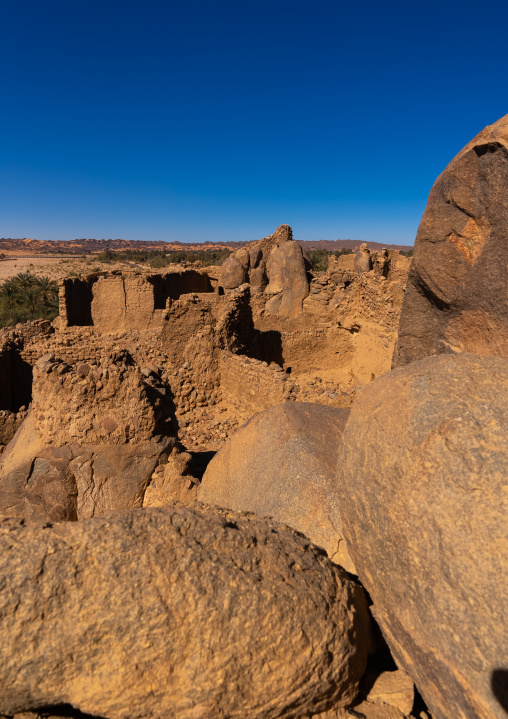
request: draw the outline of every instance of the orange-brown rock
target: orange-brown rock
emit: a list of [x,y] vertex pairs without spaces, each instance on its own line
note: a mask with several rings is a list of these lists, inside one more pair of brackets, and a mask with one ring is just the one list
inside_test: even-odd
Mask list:
[[262,719],[308,716],[352,703],[365,665],[368,646],[369,624],[363,590],[303,536],[265,519],[227,512],[199,505],[192,509],[177,505],[172,508],[136,510],[76,523],[24,527],[21,520],[7,519],[0,524],[0,712],[10,714],[69,704],[83,712],[113,719],[212,719],[220,717]]
[[170,455],[167,462],[158,466],[152,475],[151,482],[145,492],[143,500],[143,507],[159,507],[168,505],[176,501],[186,503],[196,501],[199,483],[199,479],[194,474],[194,470],[191,453],[182,451],[179,446],[175,446]]
[[250,284],[253,293],[265,292],[271,296],[265,304],[270,314],[277,314],[287,317],[294,317],[300,314],[303,308],[303,300],[309,295],[309,286],[303,251],[300,245],[292,239],[292,229],[287,225],[281,225],[272,235],[235,252],[222,264],[221,283],[225,289],[234,289],[246,282]]
[[364,389],[355,403],[340,445],[337,480],[344,530],[359,576],[373,600],[373,612],[398,664],[411,676],[436,719],[502,719],[507,713],[498,684],[499,671],[506,665],[508,634],[505,618],[508,595],[508,537],[507,508],[508,444],[508,360],[463,354],[430,357],[388,373]]
[[315,543],[325,548],[331,558],[351,572],[355,571],[344,538],[335,485],[337,452],[349,414],[348,410],[301,402],[288,402],[268,409],[255,415],[230,438],[208,465],[198,492],[200,501],[237,510],[250,511],[269,516],[302,532]]
[[477,354],[508,356],[508,176],[508,114],[475,137],[452,161],[438,178],[431,190],[416,238],[414,256],[400,318],[398,345],[394,353],[393,366],[403,365],[429,355],[444,353],[472,352]]
[[280,302],[278,306],[278,314],[289,317],[293,317],[301,313],[303,308],[303,300],[309,295],[309,285],[302,250],[298,243],[292,241],[283,243],[273,248],[268,256],[266,268],[269,283],[264,292],[270,294],[280,293]]
[[366,243],[363,243],[360,247],[359,252],[355,255],[354,260],[354,271],[359,274],[370,271],[373,267],[372,260],[370,252]]
[[227,289],[233,289],[240,286],[247,281],[248,277],[247,267],[243,266],[238,258],[233,254],[225,260],[222,266],[221,279],[222,285]]
[[2,455],[0,462],[0,515],[52,521],[82,519],[113,510],[142,506],[144,492],[154,470],[170,452],[175,442],[176,428],[164,389],[149,370],[144,375],[126,354],[118,353],[105,366],[80,363],[69,365],[51,355],[43,356],[34,367],[34,400],[28,415]]

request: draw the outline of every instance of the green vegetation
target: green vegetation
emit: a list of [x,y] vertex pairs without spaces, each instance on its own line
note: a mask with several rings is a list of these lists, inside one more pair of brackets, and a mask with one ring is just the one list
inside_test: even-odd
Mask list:
[[309,251],[309,255],[311,262],[313,271],[325,271],[328,267],[328,258],[330,253],[326,250],[322,249],[314,249]]
[[343,255],[348,255],[353,254],[353,249],[343,249],[334,251],[330,251],[325,249],[314,249],[309,251],[309,255],[311,260],[313,270],[318,271],[324,271],[328,269],[329,256],[339,257]]
[[54,319],[58,313],[58,286],[56,282],[47,277],[37,277],[29,272],[24,272],[4,281],[0,286],[0,327],[15,325],[19,322],[24,322],[42,318],[47,319]]
[[180,250],[169,253],[158,251],[135,251],[137,250],[115,251],[107,250],[101,253],[96,256],[97,261],[108,263],[115,262],[132,262],[146,264],[154,268],[160,268],[168,266],[175,263],[200,261],[204,266],[215,265],[221,265],[227,257],[231,254],[230,250],[225,249],[223,250],[200,250],[194,251]]
[[404,256],[407,257],[413,257],[414,251],[412,248],[411,250],[405,251],[400,250],[399,254]]

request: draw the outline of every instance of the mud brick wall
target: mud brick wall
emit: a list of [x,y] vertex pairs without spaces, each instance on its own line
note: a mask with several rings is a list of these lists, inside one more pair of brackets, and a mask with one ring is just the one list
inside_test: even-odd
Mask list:
[[44,444],[58,446],[68,444],[73,441],[86,442],[90,444],[121,444],[148,441],[154,436],[157,425],[156,409],[149,398],[145,377],[136,366],[130,366],[114,363],[100,365],[84,362],[72,365],[56,360],[51,354],[39,359],[34,369],[34,396],[33,409],[37,423],[37,434]]
[[225,401],[234,408],[240,421],[246,421],[250,416],[271,406],[296,399],[296,387],[287,374],[274,364],[270,366],[265,362],[224,351],[221,355],[219,365],[221,390]]
[[354,346],[350,332],[338,327],[329,328],[305,329],[295,332],[281,332],[284,361],[286,366],[290,367],[293,372],[301,373],[335,369],[339,363],[345,363],[352,358],[354,351]]
[[177,299],[183,294],[192,292],[213,293],[212,284],[206,273],[193,270],[182,270],[165,274],[143,275],[139,273],[127,273],[123,274],[116,272],[90,276],[82,279],[71,278],[61,281],[59,289],[60,319],[60,327],[81,326],[93,326],[105,333],[113,333],[123,330],[143,330],[160,327],[169,301]]

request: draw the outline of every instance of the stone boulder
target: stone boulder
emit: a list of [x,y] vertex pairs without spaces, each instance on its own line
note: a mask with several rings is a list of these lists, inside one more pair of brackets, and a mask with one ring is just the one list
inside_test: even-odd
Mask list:
[[309,295],[309,288],[304,253],[300,245],[292,239],[292,229],[287,225],[281,225],[272,235],[236,251],[222,264],[220,284],[227,289],[236,289],[246,282],[250,284],[253,293],[265,292],[275,296],[268,299],[267,309],[270,313],[293,317],[302,312],[304,299]]
[[349,571],[355,572],[344,538],[335,485],[335,476],[338,448],[350,411],[304,402],[288,402],[268,409],[255,415],[231,437],[209,463],[198,492],[198,500],[218,506],[270,516],[300,531],[326,550],[330,557]]
[[165,391],[152,372],[143,373],[125,354],[118,353],[103,366],[81,363],[70,365],[49,355],[41,358],[34,368],[33,402],[26,419],[0,457],[0,516],[24,517],[28,519],[58,521],[88,518],[109,511],[142,506],[144,493],[154,470],[170,453],[176,441],[176,425]]
[[247,269],[233,253],[224,262],[221,269],[221,283],[224,288],[229,289],[234,289],[245,283],[248,279]]
[[388,373],[362,390],[354,405],[340,444],[337,480],[344,531],[358,574],[373,601],[373,612],[398,664],[411,676],[436,719],[501,719],[507,715],[496,683],[499,671],[506,667],[508,644],[506,609],[508,602],[508,524],[507,520],[508,434],[508,361],[502,358],[486,358],[464,353],[453,356],[433,356]]
[[393,366],[400,366],[429,355],[464,352],[508,357],[508,290],[507,283],[508,243],[508,114],[475,137],[452,161],[434,183],[417,233],[414,256],[401,313],[398,340],[393,359]]
[[190,508],[179,505],[166,508],[136,510],[76,523],[24,526],[22,520],[4,519],[0,524],[0,713],[9,714],[68,704],[82,712],[112,719],[183,719],[232,717],[255,719],[308,716],[352,703],[365,667],[369,641],[369,622],[363,590],[304,537],[265,519],[226,512],[201,505]]
[[355,254],[354,259],[354,270],[356,274],[361,274],[365,272],[369,272],[373,267],[371,254],[366,243],[363,243],[360,247],[359,252]]
[[294,317],[302,312],[303,306],[303,300],[309,295],[309,285],[302,250],[299,244],[293,241],[283,243],[273,248],[268,257],[266,267],[269,283],[265,290],[266,294],[281,293],[281,302],[278,310],[278,314],[290,317]]

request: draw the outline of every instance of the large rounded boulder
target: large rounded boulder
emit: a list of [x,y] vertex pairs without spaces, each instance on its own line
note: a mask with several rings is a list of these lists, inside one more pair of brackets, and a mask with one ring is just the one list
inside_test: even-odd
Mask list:
[[398,341],[393,360],[393,366],[400,366],[429,355],[467,351],[483,355],[508,356],[508,115],[487,127],[460,152],[437,179],[429,195],[427,205],[418,230],[413,261],[409,276],[400,319]]
[[268,515],[302,532],[315,543],[325,548],[330,557],[349,571],[355,572],[344,538],[335,485],[335,475],[338,449],[350,410],[333,408],[318,404],[290,402],[272,407],[255,415],[232,436],[210,462],[204,475],[198,494],[199,501],[222,507]]
[[464,354],[433,356],[387,374],[365,388],[355,403],[340,445],[337,483],[346,538],[360,578],[373,600],[373,611],[399,665],[411,676],[437,719],[501,719],[506,716],[506,693],[499,678],[507,675],[508,637],[506,613],[508,598],[508,360]]
[[116,719],[268,719],[309,716],[352,703],[365,668],[369,634],[369,622],[363,589],[305,538],[272,521],[198,505],[192,508],[179,505],[163,508],[139,510],[77,522],[23,526],[23,521],[11,518],[0,521],[0,712],[10,716],[25,711],[70,705],[84,713]]

